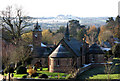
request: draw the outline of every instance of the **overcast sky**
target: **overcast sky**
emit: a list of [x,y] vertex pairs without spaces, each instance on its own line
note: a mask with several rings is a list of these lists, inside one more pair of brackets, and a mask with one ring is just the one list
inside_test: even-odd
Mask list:
[[81,17],[101,17],[105,16],[109,17],[112,16],[114,17],[118,15],[118,4],[119,0],[0,0],[0,10],[6,9],[4,8],[9,5],[14,5],[21,6],[27,14],[27,15],[35,17],[47,17],[54,16],[54,17],[60,14],[67,15],[71,15]]

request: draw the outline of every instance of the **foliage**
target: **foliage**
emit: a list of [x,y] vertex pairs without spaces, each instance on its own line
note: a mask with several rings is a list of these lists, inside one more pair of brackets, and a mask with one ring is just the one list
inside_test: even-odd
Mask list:
[[105,27],[106,26],[101,26],[100,28],[100,32],[98,38],[98,42],[99,40],[100,44],[105,41],[110,40],[110,37],[113,36],[112,32]]
[[38,77],[41,78],[47,78],[49,77],[45,74],[42,74]]
[[[44,74],[51,77],[48,78],[50,79],[59,79],[57,78],[62,79],[69,79],[71,75],[72,74],[60,73],[55,73],[57,72],[52,73],[48,71],[48,68],[43,68],[43,71],[40,71],[38,68],[36,72],[38,76],[34,77],[34,78],[38,79],[39,77],[40,76]],[[27,76],[27,74],[19,74],[13,73],[14,75],[14,77],[19,78],[23,78],[23,76],[27,77],[26,76],[29,78],[33,77],[31,76],[33,75]],[[31,67],[31,69],[32,69],[31,65],[28,70],[27,68],[27,73]]]
[[53,40],[52,33],[51,34],[49,30],[44,30],[42,33],[42,41],[47,42],[45,43],[52,44],[53,43],[52,40]]
[[83,41],[83,37],[84,38],[86,33],[86,29],[82,28],[79,30],[78,29],[77,38],[78,40]]
[[11,57],[13,50],[14,52],[15,46],[11,44],[7,44],[7,46],[5,40],[2,44],[2,62],[4,66],[8,66],[11,62],[10,55]]
[[115,44],[112,48],[112,52],[115,56],[116,57],[120,57],[120,44]]
[[114,21],[113,17],[108,18],[108,20],[106,20],[106,25],[100,27],[100,31],[98,39],[101,44],[103,40],[104,43],[104,41],[109,40],[110,42],[110,37],[112,36],[116,38],[119,38],[120,40],[120,18],[118,15],[115,19]]
[[114,29],[114,36],[120,39],[120,22]]
[[98,29],[93,25],[94,26],[90,27],[91,28],[87,31],[86,40],[90,45],[94,44],[94,41],[95,43],[98,39],[97,40],[98,36],[98,33],[99,35]]
[[62,33],[55,33],[57,34],[53,35],[53,40],[54,44],[58,44],[60,41],[64,36],[64,34]]
[[28,69],[27,71],[29,74],[30,75],[37,73],[36,72],[36,70],[35,70],[31,68],[32,69]]
[[15,8],[11,6],[8,6],[5,10],[1,11],[1,18],[0,18],[2,23],[1,24],[1,25],[5,30],[6,31],[8,32],[10,36],[9,35],[9,39],[7,39],[7,36],[5,36],[6,38],[4,39],[8,40],[11,40],[12,43],[17,44],[18,40],[20,39],[22,34],[23,34],[23,29],[31,25],[32,19],[33,18],[24,15],[21,8]]
[[27,72],[27,71],[26,67],[22,66],[19,66],[16,71],[17,74],[26,74]]
[[30,48],[26,43],[27,42],[22,41],[18,41],[20,42],[15,46],[14,50],[9,54],[11,54],[10,57],[9,57],[11,62],[17,63],[21,61],[23,65],[25,61],[27,59],[31,53],[31,49]]
[[23,75],[25,76],[22,76],[22,78],[27,78],[27,75]]
[[14,68],[9,66],[4,69],[4,73],[10,73],[8,72],[13,73],[14,73]]
[[34,59],[31,57],[29,57],[24,61],[28,63],[26,64],[31,64],[31,61]]
[[32,77],[36,77],[40,74],[37,73],[34,73],[30,76]]
[[5,28],[4,28],[2,28],[2,37],[5,41],[10,42],[11,42],[11,41],[12,36],[8,30],[7,32]]
[[33,32],[31,31],[23,34],[22,33],[22,38],[25,42],[30,43],[32,43],[33,40],[32,35]]
[[69,30],[70,28],[69,32],[70,30],[70,34],[72,37],[76,37],[77,35],[78,30],[80,29],[80,25],[78,20],[70,20],[69,23]]
[[61,26],[57,31],[56,33],[63,33],[64,35],[65,31],[65,27],[63,26]]

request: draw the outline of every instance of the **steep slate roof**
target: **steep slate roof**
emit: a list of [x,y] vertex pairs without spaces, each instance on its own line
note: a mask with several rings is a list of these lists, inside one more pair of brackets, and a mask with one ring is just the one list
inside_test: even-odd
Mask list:
[[44,51],[45,53],[45,48],[40,47],[36,47],[35,46],[34,51],[33,57],[38,57],[38,58],[43,56]]
[[95,42],[89,49],[88,54],[104,54],[104,53],[100,47],[101,46],[98,46]]
[[48,57],[48,56],[51,51],[51,49],[50,48],[42,47],[36,47],[35,49],[34,47],[34,52],[33,57],[39,58],[44,57]]
[[38,21],[34,27],[34,30],[32,31],[42,31],[40,25],[38,23]]
[[81,52],[80,48],[82,47],[83,43],[73,38],[72,38],[69,40],[64,39],[65,42],[69,47],[76,55],[77,56],[81,56],[81,55],[80,51]]
[[58,46],[52,53],[49,57],[54,58],[62,58],[69,57],[73,57],[73,55],[61,44],[58,45]]
[[[63,38],[59,43],[55,49],[49,56],[49,57],[58,58],[66,58],[64,57],[68,58],[66,57],[72,57],[77,56],[77,57],[81,56],[80,47],[82,47],[82,43],[73,38],[69,40]],[[67,49],[69,49],[73,52],[71,52]],[[68,48],[65,47],[67,46]],[[65,43],[66,45],[64,45]]]

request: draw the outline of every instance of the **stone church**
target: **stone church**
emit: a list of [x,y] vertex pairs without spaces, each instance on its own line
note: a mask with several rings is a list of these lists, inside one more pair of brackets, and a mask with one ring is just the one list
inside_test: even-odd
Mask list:
[[47,67],[49,68],[49,72],[68,72],[73,71],[73,70],[84,66],[84,64],[95,63],[103,63],[104,61],[104,53],[101,49],[96,43],[91,46],[84,41],[85,42],[81,42],[77,40],[74,38],[70,38],[69,33],[69,27],[67,23],[67,25],[64,38],[62,39],[61,40],[54,48],[55,49],[52,49],[46,45],[45,46],[42,42],[42,32],[41,28],[38,24],[38,21],[34,27],[33,34],[33,53],[32,55],[34,59],[32,60],[32,64],[34,64],[38,62],[41,63],[43,67]]
[[49,56],[48,59],[49,57],[49,72],[70,72],[74,71],[74,70],[82,67],[86,64],[91,63],[103,63],[104,61],[104,53],[101,49],[96,43],[89,47],[89,43],[88,45],[85,41],[83,42],[81,42],[77,40],[74,38],[70,38],[69,33],[69,28],[67,23],[67,25],[65,35],[64,37],[59,43]]
[[39,62],[40,63],[42,64],[42,67],[47,67],[48,65],[48,56],[50,52],[51,52],[53,47],[50,47],[42,43],[42,30],[39,24],[38,25],[38,21],[34,27],[33,32],[33,43],[32,48],[33,46],[33,52],[32,56],[33,58],[32,63],[33,65]]

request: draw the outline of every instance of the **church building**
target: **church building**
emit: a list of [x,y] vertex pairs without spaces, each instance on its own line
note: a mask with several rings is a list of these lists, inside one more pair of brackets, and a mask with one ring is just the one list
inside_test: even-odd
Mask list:
[[[79,41],[74,38],[70,38],[69,33],[69,28],[67,23],[67,25],[65,35],[64,37],[59,43],[49,56],[48,59],[49,57],[49,71],[52,72],[69,72],[74,70],[78,68],[83,66],[83,64],[88,63],[88,60],[85,60],[85,58],[88,58],[86,54],[82,52],[84,51],[82,50],[86,50],[87,51],[89,46],[87,45],[89,44],[85,44],[82,42]],[[84,48],[83,49],[83,44],[84,44]]]
[[47,67],[48,65],[48,57],[49,53],[53,50],[51,48],[46,45],[42,43],[42,30],[39,24],[38,25],[38,21],[34,27],[33,32],[33,51],[32,56],[33,58],[32,63],[33,65],[39,62],[42,66],[43,67]]
[[93,63],[103,63],[104,61],[104,52],[102,50],[96,43],[91,46],[85,42],[85,39],[83,42],[79,41],[74,38],[70,38],[69,33],[70,35],[69,31],[69,27],[67,23],[67,25],[64,37],[54,48],[55,49],[52,49],[46,45],[45,46],[42,42],[42,32],[41,28],[38,23],[38,21],[34,27],[33,34],[33,51],[32,58],[33,56],[32,64],[35,64],[39,62],[41,65],[42,63],[42,67],[47,67],[49,68],[49,72],[66,72],[66,73],[70,72],[74,72],[74,70],[78,70],[77,69],[82,67],[86,64]]

